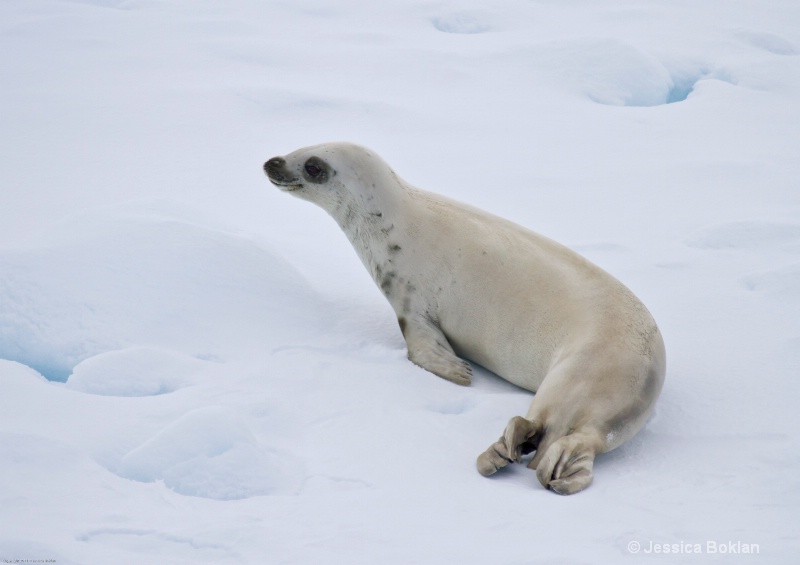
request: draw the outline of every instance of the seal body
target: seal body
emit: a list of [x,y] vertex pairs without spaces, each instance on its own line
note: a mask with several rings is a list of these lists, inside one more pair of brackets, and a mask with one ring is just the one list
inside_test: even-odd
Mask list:
[[443,378],[462,385],[470,384],[471,370],[468,358],[513,383],[536,393],[526,417],[513,417],[500,438],[478,457],[478,471],[487,476],[533,452],[529,465],[544,486],[564,495],[578,492],[591,483],[594,456],[622,444],[643,426],[661,390],[665,373],[665,349],[657,325],[643,304],[618,280],[568,248],[502,218],[409,185],[372,151],[351,143],[331,143],[306,148],[267,161],[263,169],[277,187],[323,207],[337,222],[396,313],[412,362]]

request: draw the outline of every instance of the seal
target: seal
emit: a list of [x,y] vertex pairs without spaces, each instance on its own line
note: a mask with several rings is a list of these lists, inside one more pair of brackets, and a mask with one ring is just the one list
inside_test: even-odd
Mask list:
[[471,383],[471,360],[513,383],[536,393],[525,417],[513,416],[501,437],[477,458],[478,471],[485,477],[533,453],[527,467],[534,469],[541,484],[559,494],[577,493],[591,484],[594,456],[615,448],[635,435],[645,425],[663,386],[666,362],[663,340],[656,323],[643,304],[618,280],[566,247],[504,219],[450,199],[413,187],[399,177],[376,153],[350,143],[330,143],[300,149],[282,157],[270,158],[263,166],[270,181],[280,189],[321,206],[336,220],[395,312],[412,362],[445,379],[464,386]]

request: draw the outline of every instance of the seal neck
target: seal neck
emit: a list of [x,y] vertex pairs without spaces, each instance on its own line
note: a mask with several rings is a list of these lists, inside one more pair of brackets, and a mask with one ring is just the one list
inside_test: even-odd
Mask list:
[[349,198],[343,200],[332,215],[350,241],[368,271],[375,277],[389,259],[393,249],[392,238],[399,236],[399,232],[403,230],[403,220],[406,216],[410,200],[409,187],[390,170],[392,178],[388,180],[392,185],[385,187],[378,186],[371,194],[348,194]]

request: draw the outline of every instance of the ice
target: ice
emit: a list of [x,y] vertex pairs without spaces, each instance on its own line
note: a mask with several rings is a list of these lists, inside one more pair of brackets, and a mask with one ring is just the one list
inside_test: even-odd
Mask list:
[[[330,2],[323,1],[8,0],[0,3],[0,449],[0,560],[54,560],[58,563],[397,563],[793,563],[797,561],[800,449],[797,435],[800,359],[800,4],[793,0],[766,3],[554,0]],[[316,207],[281,193],[263,178],[263,161],[304,146],[338,139],[371,146],[407,181],[514,220],[578,250],[629,285],[651,310],[665,335],[669,370],[655,416],[635,439],[596,460],[593,486],[569,499],[544,491],[523,465],[486,480],[474,471],[475,457],[500,435],[509,417],[525,413],[532,396],[476,366],[472,387],[456,387],[410,364],[395,316],[335,223]],[[759,555],[630,553],[632,543],[757,543]]]
[[[63,381],[87,358],[133,345],[174,349],[190,356],[212,359],[227,355],[228,349],[241,347],[241,335],[231,335],[231,340],[208,339],[213,332],[234,329],[253,343],[269,340],[269,332],[279,331],[287,335],[297,330],[297,321],[313,317],[292,308],[293,297],[312,305],[320,301],[305,280],[282,258],[254,239],[150,212],[153,217],[115,217],[115,210],[101,210],[67,222],[32,250],[0,252],[0,356],[24,362],[52,380]],[[85,365],[78,370],[77,381],[90,379]],[[146,388],[152,385],[143,383],[128,386]],[[126,386],[107,382],[104,387]],[[222,298],[208,300],[218,292]]]
[[145,482],[163,480],[165,485],[181,494],[221,500],[229,500],[269,494],[297,492],[303,480],[302,464],[290,455],[274,453],[261,447],[245,425],[237,421],[235,414],[215,408],[200,408],[184,415],[123,457],[118,470],[119,476]]
[[774,54],[791,56],[800,54],[800,51],[795,44],[779,35],[761,31],[749,31],[743,30],[738,33],[739,38],[743,41],[757,48],[762,49]]
[[[563,82],[570,92],[582,92],[591,100],[602,104],[632,106],[654,106],[687,97],[674,94],[675,84],[672,77],[661,62],[631,45],[615,39],[577,40],[566,42],[557,42],[541,47],[532,55],[532,59]],[[683,85],[682,89],[688,93],[689,87]]]
[[439,31],[447,33],[464,34],[475,34],[488,32],[492,29],[488,24],[484,22],[481,16],[463,12],[457,12],[442,16],[434,17],[431,21],[434,27]]
[[213,371],[214,363],[186,356],[167,350],[149,347],[133,347],[125,349],[105,352],[82,361],[74,367],[66,383],[68,388],[92,394],[119,396],[149,396],[170,393],[201,380],[205,373]]
[[777,247],[794,248],[800,243],[800,224],[750,221],[740,221],[702,228],[687,238],[688,245],[704,249],[773,248]]

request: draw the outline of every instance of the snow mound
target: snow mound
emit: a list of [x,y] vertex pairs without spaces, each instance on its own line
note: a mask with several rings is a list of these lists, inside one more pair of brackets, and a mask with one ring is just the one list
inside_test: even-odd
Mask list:
[[112,396],[150,396],[169,393],[189,385],[201,375],[215,368],[215,363],[198,359],[168,350],[148,347],[135,347],[103,353],[89,358],[76,365],[66,384],[70,389],[93,394]]
[[[77,363],[106,351],[150,345],[202,358],[224,358],[232,348],[264,348],[264,344],[289,339],[305,321],[313,324],[316,295],[293,268],[269,248],[237,234],[185,221],[160,217],[121,216],[108,221],[90,217],[73,220],[83,227],[63,226],[36,249],[0,252],[0,357],[28,364],[50,380],[65,381]],[[73,385],[88,379],[96,384],[98,376],[81,373],[99,369],[83,367]],[[298,313],[291,305],[300,302],[313,306]],[[59,242],[63,234],[81,234]]]
[[446,33],[459,34],[478,34],[487,32],[491,30],[491,26],[483,20],[485,19],[474,14],[463,12],[458,12],[432,18],[431,21],[436,30]]
[[303,476],[296,471],[301,467],[297,459],[286,454],[280,454],[261,445],[247,427],[240,422],[230,411],[220,408],[201,408],[185,414],[123,457],[116,472],[122,477],[143,482],[162,480],[167,487],[180,494],[220,500],[241,499],[261,495],[298,493]]
[[752,249],[772,247],[791,246],[800,243],[800,224],[750,221],[719,224],[702,228],[691,234],[686,240],[687,246],[703,249]]
[[554,41],[541,46],[537,49],[532,58],[536,66],[551,75],[572,91],[582,93],[591,100],[600,104],[622,106],[653,106],[676,102],[686,99],[697,81],[706,76],[707,72],[700,64],[685,65],[674,77],[660,60],[630,44],[617,39],[581,39],[568,41]]
[[794,298],[795,299],[800,299],[800,264],[796,264],[787,267],[772,271],[750,275],[744,278],[742,282],[747,289],[752,291],[763,292],[776,298],[782,300]]
[[768,52],[774,54],[787,56],[800,54],[800,49],[790,41],[778,35],[771,33],[746,30],[738,33],[738,37],[744,42],[754,47]]

